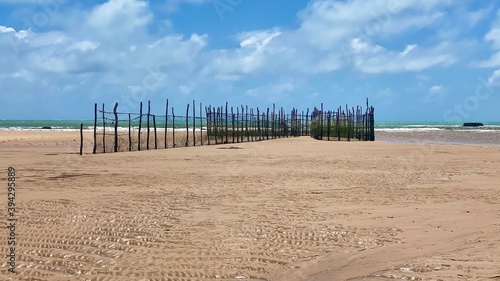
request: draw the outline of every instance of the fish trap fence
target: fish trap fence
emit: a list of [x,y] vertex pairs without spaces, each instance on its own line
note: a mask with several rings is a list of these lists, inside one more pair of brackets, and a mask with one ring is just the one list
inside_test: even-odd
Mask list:
[[311,136],[316,139],[321,140],[345,140],[349,141],[353,140],[366,141],[375,141],[374,118],[374,107],[368,105],[368,99],[366,108],[363,112],[363,108],[359,106],[350,108],[346,105],[345,109],[340,107],[335,111],[324,111],[322,104],[321,109],[315,108],[314,109],[311,116]]
[[[180,112],[176,112],[174,108],[170,106],[167,99],[164,115],[152,114],[149,100],[145,111],[141,102],[138,113],[119,112],[117,102],[111,111],[106,111],[104,103],[100,109],[95,103],[94,114],[94,140],[93,153],[103,153],[146,150],[234,143],[250,142],[304,136],[311,136],[317,139],[329,139],[340,132],[342,138],[346,135],[348,141],[356,136],[361,140],[372,140],[373,136],[367,139],[366,126],[357,121],[364,120],[362,114],[353,119],[349,111],[345,119],[340,112],[337,116],[331,111],[325,112],[316,108],[310,114],[309,109],[301,111],[295,108],[287,112],[283,107],[279,108],[274,105],[263,110],[246,106],[229,107],[228,103],[219,107],[197,105],[195,101]],[[346,133],[342,131],[344,127],[348,128]]]

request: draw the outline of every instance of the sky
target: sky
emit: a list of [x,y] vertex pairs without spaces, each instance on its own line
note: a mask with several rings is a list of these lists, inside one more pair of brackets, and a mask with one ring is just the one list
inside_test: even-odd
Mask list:
[[448,0],[273,0],[81,0],[0,0],[0,119],[93,119],[94,102],[110,110],[116,101],[120,112],[139,112],[139,103],[151,100],[151,113],[164,114],[166,98],[180,114],[193,99],[206,105],[219,106],[225,104],[264,108],[276,105],[290,110],[294,107],[303,110],[324,104],[327,109],[366,104],[366,98],[375,109],[375,119],[381,121],[426,121],[465,122],[500,121],[500,1]]

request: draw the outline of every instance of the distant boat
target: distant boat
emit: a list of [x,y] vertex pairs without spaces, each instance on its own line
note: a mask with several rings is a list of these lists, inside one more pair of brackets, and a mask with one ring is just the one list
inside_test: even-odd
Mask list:
[[466,127],[477,127],[484,126],[484,124],[482,123],[478,123],[470,122],[468,123],[464,123],[463,126]]

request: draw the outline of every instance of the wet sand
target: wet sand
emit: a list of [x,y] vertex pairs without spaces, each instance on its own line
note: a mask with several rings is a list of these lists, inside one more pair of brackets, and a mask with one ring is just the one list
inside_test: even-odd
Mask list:
[[[15,275],[8,272],[8,229],[1,230],[0,280],[319,280],[496,280],[500,275],[500,147],[491,146],[395,143],[378,133],[376,142],[327,142],[305,137],[236,144],[91,155],[91,134],[86,134],[85,155],[78,156],[79,136],[77,132],[0,132],[0,165],[5,172],[0,198],[4,211],[7,200],[7,167],[12,166],[17,170],[16,182],[17,238]],[[3,211],[3,224],[7,223],[7,213]]]

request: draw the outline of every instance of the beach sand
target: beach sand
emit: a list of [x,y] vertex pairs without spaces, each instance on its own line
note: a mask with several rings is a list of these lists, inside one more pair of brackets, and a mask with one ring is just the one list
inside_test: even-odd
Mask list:
[[3,224],[7,226],[7,167],[16,168],[16,274],[8,273],[8,229],[0,230],[0,280],[306,280],[494,280],[500,277],[500,147],[490,146],[391,143],[387,142],[327,142],[305,137],[223,145],[91,155],[91,132],[85,135],[84,156],[78,155],[79,132],[36,131],[24,132],[2,131],[0,135],[0,168],[3,172],[0,191]]

